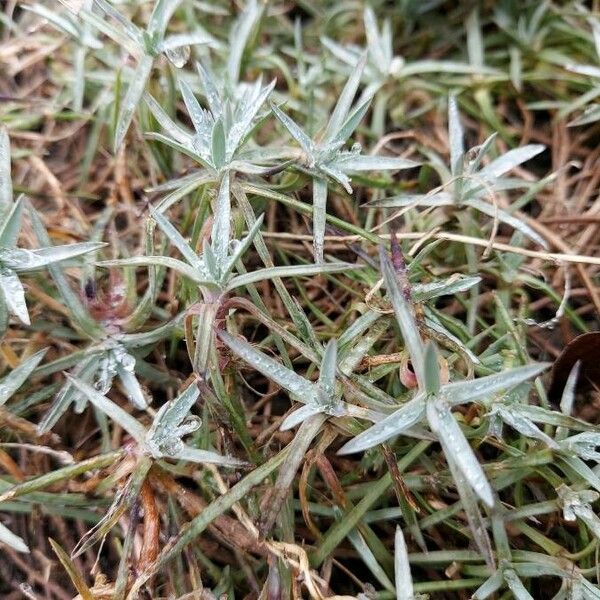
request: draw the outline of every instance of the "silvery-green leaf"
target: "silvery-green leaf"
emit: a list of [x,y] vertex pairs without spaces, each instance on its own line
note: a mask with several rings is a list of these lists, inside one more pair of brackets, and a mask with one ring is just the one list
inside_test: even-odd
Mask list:
[[295,122],[278,108],[275,104],[271,103],[271,109],[275,115],[286,128],[290,134],[300,145],[306,154],[309,161],[312,159],[315,149],[313,142]]
[[456,176],[462,174],[462,163],[464,156],[464,134],[460,120],[458,108],[455,95],[450,95],[448,102],[449,145],[450,147],[450,163],[452,176]]
[[561,398],[560,407],[561,412],[569,417],[572,413],[575,397],[575,392],[577,383],[579,376],[581,364],[581,360],[577,360],[573,366],[566,381]]
[[353,67],[361,57],[361,53],[352,47],[347,47],[337,43],[329,38],[325,37],[321,37],[320,40],[323,46],[329,50],[334,56],[344,63]]
[[274,487],[274,491],[270,498],[265,512],[261,517],[260,531],[266,532],[271,529],[293,482],[300,465],[305,458],[309,447],[312,441],[321,429],[326,419],[324,414],[316,414],[303,421],[296,434],[288,446],[288,452],[282,464]]
[[556,411],[550,410],[540,406],[523,404],[519,404],[518,407],[521,414],[527,418],[535,422],[582,431],[597,431],[596,426],[580,419],[568,416]]
[[218,88],[218,85],[212,73],[209,69],[204,67],[201,63],[197,62],[196,66],[201,85],[209,107],[212,114],[215,119],[221,115],[222,109],[221,100]]
[[61,14],[47,8],[39,4],[35,4],[30,6],[24,4],[23,9],[31,12],[40,16],[61,31],[69,35],[75,39],[80,39],[80,32],[70,19],[64,18]]
[[345,122],[358,88],[367,59],[366,53],[361,56],[350,77],[346,83],[340,95],[333,112],[329,120],[323,135],[323,143],[327,144],[333,140],[338,135],[340,130]]
[[[102,18],[102,16],[87,8],[83,8],[78,12],[78,16],[93,27],[113,40],[121,47],[127,50],[133,57],[139,57],[143,52],[143,39],[141,31],[132,23],[125,19],[120,14],[119,24],[129,26],[129,30],[117,27],[112,23]],[[106,1],[94,0],[99,7],[101,3],[104,10],[113,8]]]
[[[594,585],[582,576],[580,576],[578,580],[583,591],[584,595],[583,600],[600,600],[600,587]],[[568,600],[577,600],[575,596]]]
[[472,174],[476,172],[481,164],[482,160],[488,153],[498,134],[494,132],[481,144],[471,149],[471,153],[475,153],[474,158],[468,162],[467,171],[468,174]]
[[350,179],[343,171],[339,169],[337,163],[333,161],[329,163],[320,163],[317,168],[323,173],[329,176],[340,183],[344,187],[348,194],[352,194],[352,188],[350,185]]
[[247,342],[224,331],[219,331],[218,336],[235,354],[262,374],[282,387],[292,394],[299,400],[306,403],[317,403],[317,390],[315,384],[299,375],[255,348]]
[[[94,4],[104,12],[109,17],[113,19],[117,22],[127,35],[127,36],[138,43],[142,42],[142,31],[128,19],[114,8],[107,0],[94,0]],[[77,14],[82,15],[82,9]]]
[[420,163],[407,159],[398,157],[367,155],[352,155],[350,154],[335,161],[336,166],[345,171],[358,171],[399,170],[414,168],[420,166]]
[[464,198],[461,203],[472,207],[483,213],[509,225],[522,233],[527,237],[539,244],[544,248],[548,248],[548,243],[538,233],[522,220],[512,215],[506,211],[478,198]]
[[394,542],[394,562],[395,582],[396,596],[397,600],[414,600],[415,597],[408,554],[403,534],[401,528],[397,525]]
[[200,395],[199,387],[194,382],[175,398],[162,406],[156,414],[154,418],[153,423],[147,434],[147,439],[154,439],[157,443],[167,438],[173,434],[189,414],[192,407]]
[[[436,320],[427,315],[425,319],[425,324],[427,328],[435,332],[440,336],[448,340],[451,345],[454,349],[457,349],[465,355],[473,364],[478,365],[482,363],[477,356],[456,336],[451,333],[442,325]],[[425,310],[426,314],[430,311]]]
[[22,222],[22,218],[25,201],[22,196],[12,205],[8,214],[4,213],[3,214],[2,222],[0,224],[0,247],[9,248],[15,246],[18,238]]
[[246,465],[245,461],[229,456],[224,456],[214,452],[193,448],[187,445],[183,445],[183,447],[174,454],[171,458],[197,463],[202,464],[213,464],[225,467],[238,467]]
[[432,431],[436,433],[446,455],[451,454],[460,470],[469,484],[482,501],[491,508],[494,504],[494,494],[485,474],[472,449],[455,419],[448,404],[439,398],[432,398],[427,401],[427,416]]
[[533,596],[528,592],[521,580],[513,569],[506,568],[503,572],[504,578],[509,588],[513,594],[516,600],[534,600]]
[[576,456],[561,455],[561,460],[565,463],[580,477],[598,492],[600,492],[600,479],[596,473],[582,460]]
[[180,46],[177,46],[173,48],[166,48],[164,51],[164,55],[172,65],[178,69],[183,68],[190,58],[191,52],[190,46],[184,45]]
[[148,402],[139,382],[134,373],[133,370],[126,367],[120,362],[117,366],[117,372],[127,396],[128,401],[132,403],[134,407],[140,410],[147,408]]
[[503,572],[498,569],[478,588],[472,596],[472,600],[485,600],[501,588],[504,582]]
[[580,126],[589,124],[594,123],[600,120],[600,105],[590,105],[584,110],[582,114],[568,123],[568,126],[571,127]]
[[24,324],[28,326],[31,324],[25,300],[25,292],[22,284],[14,271],[4,268],[0,268],[0,291],[8,308],[9,313],[15,316]]
[[331,397],[335,394],[337,361],[337,345],[336,340],[332,338],[329,341],[325,349],[320,367],[320,372],[318,382],[319,387],[329,396]]
[[481,277],[477,276],[453,275],[447,279],[426,283],[417,283],[412,286],[412,293],[414,301],[423,302],[444,295],[453,295],[467,290],[476,285],[481,281]]
[[220,275],[220,271],[215,253],[208,239],[203,239],[203,251],[202,258],[204,269],[207,273],[210,279],[211,279],[215,282],[222,282],[226,279]]
[[503,405],[499,404],[494,407],[494,412],[498,413],[505,423],[526,437],[537,439],[541,441],[551,448],[558,449],[558,444],[551,438],[542,431],[531,421],[519,412],[519,406],[513,405]]
[[26,272],[40,269],[49,265],[75,258],[100,249],[106,246],[106,243],[96,242],[82,242],[59,246],[54,246],[32,250],[22,249],[0,249],[0,262],[16,272]]
[[171,34],[158,43],[156,48],[157,52],[164,52],[177,50],[183,47],[187,47],[195,45],[206,44],[211,45],[216,40],[210,35],[203,31],[198,31],[196,32]]
[[372,98],[370,96],[356,107],[350,114],[337,133],[333,138],[332,143],[345,142],[350,137],[364,117],[371,103]]
[[8,373],[0,382],[0,406],[4,405],[7,401],[21,386],[28,378],[41,361],[47,352],[48,348],[45,348],[29,357],[22,362]]
[[394,208],[400,208],[412,206],[416,207],[423,206],[429,207],[440,206],[448,206],[454,203],[452,195],[446,192],[440,192],[433,194],[407,194],[399,196],[394,196],[380,200],[375,201],[368,204],[366,208],[375,208],[379,207]]
[[160,228],[190,265],[197,268],[202,262],[199,256],[196,254],[176,228],[172,225],[170,221],[164,217],[161,213],[150,207],[150,212],[152,219],[154,219]]
[[202,131],[205,126],[206,120],[204,111],[198,101],[190,86],[181,78],[179,78],[179,87],[188,113],[190,117],[195,130],[198,132]]
[[437,394],[440,388],[440,381],[439,370],[438,353],[436,348],[432,341],[428,341],[425,347],[424,356],[424,378],[425,390],[428,395],[432,395]]
[[573,453],[579,456],[585,460],[595,461],[600,463],[600,453],[595,449],[600,446],[600,432],[583,432],[567,438],[560,440],[560,446],[563,451],[569,453]]
[[233,86],[238,82],[240,74],[241,64],[244,51],[253,30],[260,20],[265,6],[261,1],[260,5],[256,0],[249,0],[246,4],[245,8],[236,21],[230,31],[229,40],[229,47],[227,65],[227,70],[230,82]]
[[223,274],[223,279],[226,280],[232,272],[238,260],[242,258],[252,243],[258,232],[262,224],[264,218],[264,214],[261,214],[256,220],[249,232],[242,240],[236,243]]
[[323,263],[324,259],[324,240],[326,224],[326,207],[328,190],[327,181],[320,177],[313,177],[313,250],[315,257],[315,262],[319,264]]
[[153,65],[154,57],[147,55],[143,55],[138,64],[132,76],[125,96],[122,100],[119,114],[115,131],[115,138],[114,149],[117,150],[121,145],[133,118],[135,111],[144,91],[145,87]]
[[375,14],[372,8],[368,4],[364,9],[363,14],[368,50],[371,56],[373,63],[379,67],[385,69],[385,65],[387,65],[389,61],[382,48],[382,37],[377,24]]
[[274,80],[268,85],[263,88],[260,77],[255,84],[255,92],[248,100],[248,105],[243,107],[242,113],[238,115],[235,123],[231,127],[228,133],[226,145],[226,154],[230,160],[252,128],[254,120],[259,110],[267,98],[271,93],[275,86],[276,80]]
[[322,408],[315,404],[305,404],[288,415],[282,422],[279,428],[282,431],[286,431],[305,421],[308,418],[323,411]]
[[[41,434],[48,432],[59,420],[73,402],[77,400],[82,396],[78,389],[73,386],[68,380],[58,393],[53,403],[38,425],[38,432]],[[96,354],[83,358],[74,369],[74,374],[80,380],[91,381],[99,368],[102,354]]]
[[0,212],[4,217],[8,209],[13,203],[13,198],[11,174],[11,162],[10,143],[8,131],[5,125],[1,124],[0,127]]
[[29,553],[29,549],[22,538],[13,533],[6,527],[0,522],[0,543],[5,544],[9,546],[15,550],[22,553]]
[[162,256],[139,256],[122,259],[100,261],[96,264],[99,266],[109,267],[114,266],[125,267],[148,266],[160,266],[174,269],[197,283],[203,285],[210,285],[214,283],[206,279],[205,275],[198,270],[179,260],[170,257]]
[[403,78],[430,73],[451,73],[462,74],[493,75],[499,75],[498,69],[486,66],[481,67],[456,61],[446,60],[432,60],[426,59],[422,60],[413,61],[404,65],[400,74]]
[[445,453],[445,457],[450,471],[455,483],[460,499],[475,545],[481,554],[490,569],[494,569],[496,565],[491,542],[487,529],[487,524],[481,512],[478,502],[478,497],[471,487],[468,483],[466,478],[458,464],[455,456],[451,453]]
[[[71,288],[69,283],[59,267],[56,265],[51,264],[47,266],[56,284],[60,296],[64,304],[68,307],[71,317],[82,330],[90,337],[95,338],[100,334],[100,326],[87,310],[76,293]],[[33,207],[29,206],[30,219],[34,231],[39,243],[45,247],[50,247],[52,244],[47,232],[39,216]]]
[[[146,133],[144,137],[158,141],[178,151],[203,165],[206,169],[213,170],[214,166],[207,158],[191,147],[180,143],[168,137],[161,134],[152,132],[153,133]],[[164,206],[160,207],[164,210]]]
[[231,204],[229,174],[226,173],[222,179],[216,199],[214,214],[214,218],[211,235],[212,248],[214,252],[217,265],[220,272],[224,271],[228,263],[229,245],[231,234],[230,220],[231,218]]
[[[358,555],[380,584],[389,591],[394,591],[395,587],[380,564],[369,546],[360,532],[355,529],[351,529],[348,533],[347,536],[352,545],[355,549]],[[334,506],[334,512],[337,519],[343,519],[343,514],[340,508]]]
[[349,454],[362,451],[378,445],[386,441],[391,438],[401,434],[421,420],[425,412],[425,394],[419,394],[393,413],[377,423],[348,442],[338,451],[338,454]]
[[213,165],[218,170],[225,164],[226,150],[226,144],[224,127],[222,119],[221,117],[216,120],[212,130],[211,149],[211,154]]
[[380,260],[383,277],[389,298],[391,302],[407,349],[410,356],[411,361],[420,389],[424,389],[425,385],[424,378],[424,369],[423,346],[418,327],[416,323],[412,308],[400,288],[395,272],[383,246],[380,246]]
[[89,384],[73,377],[67,373],[66,376],[70,383],[78,389],[88,400],[131,435],[139,444],[143,444],[146,431],[144,427],[133,417],[119,406],[102,394]]
[[600,68],[592,65],[573,64],[569,64],[564,66],[569,71],[590,77],[596,78],[600,78]]
[[[154,98],[153,96],[148,93],[144,93],[143,96],[145,102],[156,120],[163,130],[173,137],[176,142],[183,145],[187,145],[191,143],[192,137],[188,132],[175,123]],[[188,107],[192,121],[195,125],[194,115]],[[181,83],[183,93],[183,83]],[[184,102],[186,98],[184,94]]]
[[173,14],[181,2],[181,0],[157,0],[154,6],[148,25],[148,32],[151,36],[156,33],[159,37],[162,37]]
[[329,273],[338,273],[360,268],[362,266],[348,263],[324,263],[322,264],[314,264],[271,267],[262,269],[236,276],[227,285],[227,291],[246,285],[267,279],[271,279],[277,277],[298,277]]
[[441,394],[445,401],[452,405],[475,401],[487,398],[491,399],[495,393],[511,388],[525,381],[538,375],[550,366],[549,363],[533,363],[533,364],[515,368],[499,373],[494,374],[481,378],[451,383],[443,387]]
[[492,181],[544,151],[546,146],[539,144],[531,144],[511,150],[503,154],[482,168],[479,172],[479,176]]

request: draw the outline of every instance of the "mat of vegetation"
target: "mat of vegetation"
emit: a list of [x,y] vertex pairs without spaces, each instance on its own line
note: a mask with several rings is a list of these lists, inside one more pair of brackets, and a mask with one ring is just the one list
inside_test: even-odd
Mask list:
[[503,0],[499,2],[240,0],[3,0],[0,14],[0,598],[39,600],[421,598],[600,599],[600,287],[600,6],[598,2]]

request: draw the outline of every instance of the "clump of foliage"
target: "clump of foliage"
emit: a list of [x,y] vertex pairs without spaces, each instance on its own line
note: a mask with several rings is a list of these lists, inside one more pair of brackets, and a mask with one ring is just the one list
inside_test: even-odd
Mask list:
[[[599,328],[598,241],[599,16],[579,3],[496,2],[481,8],[437,2],[356,3],[200,2],[193,0],[17,0],[0,11],[0,360],[0,592],[3,598],[260,598],[600,598],[597,557],[600,541],[600,417],[598,409],[597,337],[587,337],[572,360],[551,364],[572,337]],[[551,379],[565,381],[555,398],[546,394]]]

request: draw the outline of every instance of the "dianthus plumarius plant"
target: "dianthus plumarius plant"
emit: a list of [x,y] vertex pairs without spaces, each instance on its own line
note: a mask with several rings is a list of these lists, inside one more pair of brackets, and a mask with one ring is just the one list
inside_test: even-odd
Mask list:
[[572,2],[426,3],[409,0],[370,3],[162,0],[13,0],[0,6],[0,594],[4,598],[109,600],[159,599],[436,598],[599,599],[600,379],[597,366],[599,314],[599,6]]

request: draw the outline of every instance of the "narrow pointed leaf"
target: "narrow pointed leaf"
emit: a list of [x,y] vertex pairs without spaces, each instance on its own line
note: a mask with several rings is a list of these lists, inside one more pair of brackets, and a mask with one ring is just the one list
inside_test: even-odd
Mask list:
[[110,267],[113,266],[125,267],[148,266],[160,266],[174,269],[199,284],[210,284],[198,270],[179,260],[170,257],[162,256],[140,256],[127,258],[103,261],[97,262],[98,266]]
[[131,123],[135,112],[144,90],[153,65],[154,57],[147,55],[143,55],[132,76],[126,93],[123,99],[115,131],[115,138],[114,147],[115,151],[119,149],[123,141]]
[[451,454],[456,462],[457,466],[461,471],[467,481],[483,502],[491,508],[494,504],[494,494],[485,474],[471,447],[451,412],[448,404],[442,400],[433,399],[427,402],[427,415],[431,429],[437,435],[446,455]]
[[514,149],[507,152],[494,160],[479,171],[479,176],[492,180],[503,175],[512,169],[531,159],[545,150],[545,146],[540,144],[533,144]]
[[28,378],[44,357],[48,350],[48,348],[39,351],[26,359],[0,381],[0,406],[4,405],[9,398],[15,393]]
[[445,401],[452,405],[475,401],[487,398],[492,398],[495,393],[512,388],[521,383],[538,375],[550,366],[549,363],[532,363],[534,364],[519,367],[477,379],[452,383],[445,386],[441,392],[441,394]]
[[93,404],[118,424],[134,438],[139,444],[143,444],[146,431],[142,425],[133,417],[119,406],[102,394],[101,394],[92,386],[85,382],[66,374],[67,379]]
[[413,314],[412,309],[399,286],[395,272],[383,246],[380,249],[380,259],[382,272],[388,295],[393,307],[407,349],[409,353],[413,369],[415,373],[420,390],[425,388],[423,346],[418,327]]
[[386,441],[391,438],[401,434],[421,420],[425,412],[425,394],[416,397],[394,412],[345,444],[338,452],[338,454],[349,454],[362,451],[378,445]]
[[366,53],[361,56],[350,77],[346,83],[342,91],[327,125],[323,137],[323,142],[326,144],[332,141],[340,131],[346,119],[357,91],[367,59]]
[[262,374],[285,389],[303,402],[308,403],[316,399],[316,391],[314,383],[307,380],[255,348],[247,342],[232,335],[224,331],[219,331],[218,336],[235,354]]
[[200,257],[196,254],[185,239],[179,232],[163,214],[156,210],[151,208],[150,212],[152,219],[154,219],[161,229],[171,242],[192,267],[199,265],[201,261]]
[[2,124],[0,127],[0,213],[4,216],[13,202],[13,197],[11,173],[11,161],[10,142],[6,126]]
[[286,128],[290,134],[300,145],[308,157],[312,157],[314,150],[314,145],[312,141],[296,123],[275,105],[271,103],[271,108],[275,115]]
[[12,206],[8,212],[3,214],[2,222],[0,224],[0,247],[7,248],[13,247],[17,242],[21,226],[25,201],[21,196]]
[[22,538],[13,533],[6,527],[0,522],[0,543],[5,544],[9,546],[15,550],[22,553],[29,553],[30,551],[28,547]]
[[420,166],[420,163],[407,159],[399,157],[368,155],[348,155],[337,160],[335,164],[345,172],[350,171],[357,171],[400,170],[414,168]]
[[462,171],[462,163],[464,155],[464,135],[460,119],[456,99],[453,95],[449,97],[448,106],[449,141],[450,149],[450,158],[451,172],[454,176],[459,175]]
[[394,563],[396,596],[397,600],[414,600],[415,596],[410,568],[410,564],[405,541],[401,528],[397,525],[396,530],[394,544]]
[[2,268],[0,271],[0,289],[9,312],[15,316],[24,324],[28,326],[31,324],[25,300],[25,292],[23,286],[15,272],[8,269]]
[[316,264],[322,264],[324,260],[324,241],[326,225],[326,214],[328,187],[326,179],[315,177],[313,179],[313,250]]
[[213,226],[211,235],[212,247],[219,272],[224,272],[228,262],[229,248],[231,233],[230,219],[231,221],[231,204],[229,175],[227,172],[223,177],[216,199],[215,206]]
[[320,274],[346,272],[350,270],[361,268],[361,265],[355,265],[348,263],[325,263],[321,264],[284,266],[266,268],[256,271],[237,276],[231,280],[227,287],[228,291],[239,287],[267,279],[271,279],[277,277],[299,277]]

